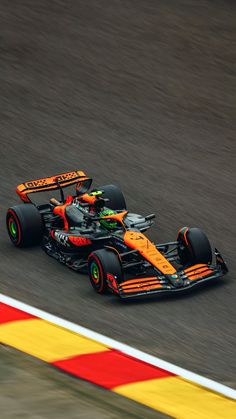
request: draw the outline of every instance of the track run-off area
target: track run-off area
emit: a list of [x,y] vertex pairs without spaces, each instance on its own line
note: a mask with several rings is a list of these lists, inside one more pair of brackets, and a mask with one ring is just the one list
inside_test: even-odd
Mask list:
[[223,385],[183,369],[97,333],[10,298],[0,294],[0,342],[34,356],[68,373],[102,387],[146,405],[151,408],[173,417],[186,418],[231,418],[235,415],[236,403],[236,391]]

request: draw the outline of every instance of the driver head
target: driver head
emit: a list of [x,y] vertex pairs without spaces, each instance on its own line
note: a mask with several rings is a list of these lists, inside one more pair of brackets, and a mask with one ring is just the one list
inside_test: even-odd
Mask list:
[[106,208],[99,213],[99,217],[101,217],[100,223],[101,225],[110,230],[112,230],[116,228],[117,226],[117,221],[111,218],[109,218],[103,219],[102,217],[107,216],[111,216],[115,214],[116,214],[116,212],[110,209]]

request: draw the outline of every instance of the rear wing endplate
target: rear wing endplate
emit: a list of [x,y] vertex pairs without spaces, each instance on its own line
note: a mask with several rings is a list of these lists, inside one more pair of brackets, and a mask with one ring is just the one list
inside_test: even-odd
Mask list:
[[27,203],[32,202],[28,196],[29,194],[39,192],[59,189],[78,183],[78,188],[81,194],[85,193],[91,187],[92,179],[86,176],[86,174],[82,171],[71,171],[73,172],[68,172],[56,175],[49,177],[28,181],[17,186],[16,192],[20,197],[22,201]]

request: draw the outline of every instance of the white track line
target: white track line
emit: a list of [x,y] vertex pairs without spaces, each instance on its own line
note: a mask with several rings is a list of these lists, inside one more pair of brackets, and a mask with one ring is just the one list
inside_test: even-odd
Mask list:
[[65,320],[41,310],[26,304],[2,294],[0,294],[0,302],[4,303],[33,315],[47,321],[96,341],[100,343],[120,351],[126,354],[145,362],[173,373],[183,378],[191,381],[206,388],[221,394],[232,399],[236,400],[236,390],[187,370],[148,354],[125,344],[123,344],[113,339],[71,322]]

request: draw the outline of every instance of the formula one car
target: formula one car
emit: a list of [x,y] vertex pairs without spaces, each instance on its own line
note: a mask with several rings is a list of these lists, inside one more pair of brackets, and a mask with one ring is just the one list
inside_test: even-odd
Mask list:
[[[220,253],[215,249],[215,263],[212,263],[212,251],[207,236],[198,228],[192,228],[184,227],[179,230],[176,241],[159,244],[152,243],[143,233],[153,224],[154,214],[143,216],[127,211],[124,197],[120,189],[113,185],[105,185],[91,190],[92,179],[88,177],[81,171],[74,171],[50,177],[29,181],[17,186],[16,192],[24,203],[8,209],[6,218],[8,234],[14,245],[18,247],[24,247],[41,244],[46,253],[74,270],[88,273],[93,288],[99,293],[104,293],[109,290],[123,299],[151,296],[157,294],[182,291],[213,280],[222,276],[229,271]],[[37,205],[32,203],[29,194],[50,190],[59,190],[61,199],[51,198],[48,203]],[[76,194],[64,197],[64,188],[70,185],[76,185]]]

